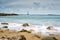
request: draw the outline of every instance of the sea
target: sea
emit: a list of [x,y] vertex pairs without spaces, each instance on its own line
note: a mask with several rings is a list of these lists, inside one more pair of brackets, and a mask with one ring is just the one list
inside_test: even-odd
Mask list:
[[[33,32],[31,33],[37,33],[42,32],[40,33],[47,35],[45,34],[52,33],[59,33],[60,35],[60,16],[58,15],[46,15],[42,14],[44,15],[38,14],[28,14],[30,15],[24,14],[18,14],[20,15],[12,16],[0,16],[0,23],[9,23],[10,25],[9,24],[9,29],[14,30],[15,30],[19,31],[23,29],[28,30],[32,29],[33,30],[35,31]],[[22,26],[24,23],[27,23],[31,26],[29,27],[23,28]],[[47,30],[47,27],[50,26],[54,27],[54,29],[52,30]]]
[[20,15],[12,16],[0,16],[0,22],[4,22],[17,23],[21,23],[19,24],[24,23],[28,23],[34,25],[49,25],[57,27],[60,27],[60,16],[58,15],[46,15],[34,14],[26,15],[28,14],[18,14]]

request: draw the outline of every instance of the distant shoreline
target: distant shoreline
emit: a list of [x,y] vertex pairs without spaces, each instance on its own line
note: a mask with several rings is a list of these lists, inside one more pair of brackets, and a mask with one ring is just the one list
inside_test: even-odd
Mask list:
[[8,13],[10,14],[6,13],[0,13],[0,16],[14,16],[19,14],[11,13],[12,14]]
[[54,14],[22,14],[10,13],[0,13],[0,16],[11,16],[22,15],[32,15],[35,16],[33,15],[42,16],[60,16],[60,15]]

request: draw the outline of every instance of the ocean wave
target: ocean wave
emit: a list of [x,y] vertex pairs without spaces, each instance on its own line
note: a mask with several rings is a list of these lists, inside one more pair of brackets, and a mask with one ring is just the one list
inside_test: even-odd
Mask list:
[[[28,30],[28,31],[33,30],[33,31],[31,31],[31,33],[36,34],[36,33],[41,33],[45,35],[48,35],[48,34],[60,33],[60,27],[54,27],[54,26],[52,26],[53,28],[52,30],[49,30],[47,29],[48,26],[45,26],[45,25],[32,25],[31,23],[28,27],[23,27],[22,24],[19,24],[19,23],[8,23],[8,28],[9,30],[21,31],[22,29]],[[1,28],[6,25],[5,25],[2,26],[0,22],[0,28]],[[49,26],[50,26],[50,25]]]

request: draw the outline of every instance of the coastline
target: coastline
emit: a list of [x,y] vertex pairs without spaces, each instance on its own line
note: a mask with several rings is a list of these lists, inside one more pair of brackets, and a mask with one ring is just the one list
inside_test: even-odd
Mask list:
[[[48,25],[50,26],[41,25],[33,25],[28,23],[27,22],[28,26],[25,27],[22,25],[27,23],[21,23],[22,24],[18,23],[11,23],[5,22],[7,23],[2,22],[2,24],[0,21],[0,28],[4,28],[6,26],[8,27],[6,28],[10,30],[21,31],[22,29],[30,31],[31,29],[32,31],[32,33],[40,33],[38,32],[45,33],[51,33],[49,32],[54,33],[55,32],[56,33],[60,33],[60,27],[56,27],[52,26]],[[50,27],[51,29],[48,28]],[[39,30],[40,30],[40,31],[39,32]]]
[[[26,39],[27,40],[41,40],[46,37],[54,37],[58,40],[60,40],[60,34],[54,34],[47,36],[46,36],[39,34],[40,36],[30,33],[26,32],[28,31],[18,32],[14,31],[6,29],[7,30],[1,30],[0,28],[0,40],[1,38],[1,37],[5,37],[5,39],[15,37],[16,38],[17,36],[17,40],[20,36],[21,37],[22,34]],[[20,39],[21,39],[22,38],[20,38]]]
[[[25,35],[26,38],[27,38],[27,40],[30,40],[30,39],[33,40],[33,38],[32,39],[30,38],[30,35],[32,37],[32,34],[34,36],[35,39],[34,40],[39,40],[45,37],[54,37],[57,38],[58,40],[60,40],[59,36],[60,37],[60,32],[59,31],[57,32],[57,29],[54,29],[53,30],[51,29],[51,30],[47,30],[45,29],[46,28],[45,26],[39,27],[37,25],[36,27],[33,27],[29,25],[30,26],[24,27],[22,26],[22,24],[17,24],[17,23],[8,23],[8,24],[7,23],[3,23],[2,25],[0,24],[0,33],[1,35],[0,36],[2,36],[6,34],[7,36],[10,36],[10,35],[13,36],[13,35],[17,35],[17,34],[20,35],[21,34],[21,35]],[[4,25],[6,27],[7,26],[8,28],[3,28]],[[27,31],[22,31],[23,29]],[[2,32],[2,31],[4,31]],[[3,32],[5,32],[3,33]],[[28,35],[26,36],[26,35]],[[2,26],[2,27],[1,27]],[[2,30],[1,29],[2,29]],[[21,31],[22,31],[22,32]],[[35,36],[34,35],[35,35]],[[38,38],[37,38],[38,37]],[[40,38],[39,38],[40,37]]]

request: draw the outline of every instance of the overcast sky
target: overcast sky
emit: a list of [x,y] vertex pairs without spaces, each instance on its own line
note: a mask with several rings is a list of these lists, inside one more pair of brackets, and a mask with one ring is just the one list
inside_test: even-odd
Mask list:
[[45,14],[49,14],[47,13],[52,14],[60,14],[60,0],[0,0],[0,12],[4,12],[13,13],[18,13],[22,14],[20,13],[25,14],[27,13],[28,10],[30,14],[38,14],[36,13],[40,14],[44,13]]

